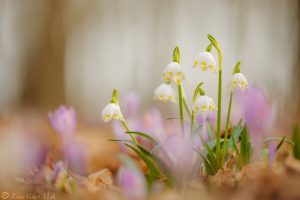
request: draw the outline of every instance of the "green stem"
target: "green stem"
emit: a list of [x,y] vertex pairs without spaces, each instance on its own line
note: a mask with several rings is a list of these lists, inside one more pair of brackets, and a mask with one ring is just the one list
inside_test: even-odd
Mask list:
[[230,93],[230,98],[228,108],[226,123],[225,131],[224,140],[224,145],[222,155],[221,165],[223,164],[225,157],[227,148],[228,132],[229,125],[231,112],[232,100],[233,96],[233,92]]
[[217,121],[217,125],[216,142],[216,147],[217,161],[219,167],[220,165],[220,155],[221,145],[220,141],[221,137],[221,119],[222,101],[222,56],[220,51],[217,47],[217,49],[219,60],[219,70],[218,87],[218,104]]
[[193,133],[194,119],[194,112],[193,110],[191,116],[191,120],[190,133],[192,134]]
[[183,99],[182,90],[182,86],[180,85],[178,85],[179,102],[180,115],[180,119],[182,132],[183,134],[184,126],[184,120],[183,105]]
[[[122,124],[124,127],[126,131],[126,132],[130,132],[130,130],[125,120],[126,119],[121,119]],[[135,144],[138,144],[138,142],[134,136],[130,133],[129,134],[132,140]]]
[[186,110],[190,118],[192,118],[192,112],[189,106],[185,97],[184,95],[183,98],[183,103]]

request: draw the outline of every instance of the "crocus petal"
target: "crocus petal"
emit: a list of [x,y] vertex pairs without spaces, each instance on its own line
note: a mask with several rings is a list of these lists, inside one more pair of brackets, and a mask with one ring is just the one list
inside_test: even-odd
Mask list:
[[56,131],[62,135],[67,135],[71,134],[75,131],[77,122],[77,118],[75,110],[72,107],[68,108],[65,106],[60,106],[54,113],[50,112],[48,115],[49,120],[52,126],[55,130]]
[[143,174],[140,171],[128,168],[129,167],[121,167],[118,173],[118,175],[117,180],[119,185],[122,190],[123,194],[129,199],[135,199],[133,200],[143,199],[146,195],[147,192],[146,187],[146,181]]

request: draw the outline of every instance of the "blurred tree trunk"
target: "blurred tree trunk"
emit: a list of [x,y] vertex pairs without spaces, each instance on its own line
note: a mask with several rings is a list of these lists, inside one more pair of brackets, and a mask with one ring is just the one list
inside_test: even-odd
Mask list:
[[[30,48],[25,57],[23,87],[20,102],[22,106],[32,106],[40,108],[48,109],[65,102],[64,67],[65,43],[65,37],[63,23],[63,1],[57,0],[49,0],[43,2],[43,11],[39,12],[40,15],[44,15],[37,19],[31,19],[34,20],[41,20],[37,23],[40,27],[38,32],[39,36],[35,39],[37,40],[35,49]],[[29,6],[32,4],[28,4],[25,6]],[[25,19],[27,24],[28,19]]]

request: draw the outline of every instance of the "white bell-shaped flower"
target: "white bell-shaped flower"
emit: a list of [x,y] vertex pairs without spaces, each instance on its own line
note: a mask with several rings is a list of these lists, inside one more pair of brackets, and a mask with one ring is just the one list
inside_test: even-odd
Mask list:
[[164,82],[169,83],[173,81],[175,84],[180,85],[185,79],[184,72],[182,67],[179,63],[175,62],[171,62],[165,69],[163,73],[163,78]]
[[154,99],[156,100],[160,100],[165,102],[170,101],[175,102],[173,103],[177,102],[175,100],[175,92],[173,88],[172,88],[170,84],[164,83],[163,83],[155,89],[154,94]]
[[200,112],[205,113],[210,110],[210,111],[215,110],[216,110],[216,107],[214,102],[212,98],[206,95],[201,96],[197,97],[196,101],[193,104],[193,110],[197,115]]
[[200,67],[202,71],[206,71],[206,70],[210,69],[214,72],[216,72],[217,68],[217,66],[216,61],[213,56],[210,52],[202,52],[196,56],[194,63],[194,67]]
[[123,118],[122,115],[119,105],[118,105],[114,103],[108,103],[110,104],[106,105],[102,112],[102,120],[105,122],[107,122],[111,120],[112,119],[114,119],[119,120]]
[[242,90],[240,91],[244,91],[248,86],[248,82],[245,76],[241,73],[235,73],[231,78],[229,84],[229,88],[232,92],[236,90],[237,89]]

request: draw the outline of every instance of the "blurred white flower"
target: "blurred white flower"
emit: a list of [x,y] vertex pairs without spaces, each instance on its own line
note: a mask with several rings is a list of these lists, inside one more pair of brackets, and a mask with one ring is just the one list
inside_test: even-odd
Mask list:
[[185,79],[185,78],[182,66],[179,63],[175,62],[171,62],[165,69],[163,73],[163,78],[164,82],[169,83],[172,81],[174,81],[175,84],[180,85]]
[[206,71],[206,70],[210,69],[214,72],[216,72],[216,65],[217,67],[216,61],[213,56],[210,52],[202,52],[196,56],[194,63],[194,67],[200,67],[202,71]]
[[208,96],[204,95],[203,96],[199,96],[193,104],[193,111],[197,114],[198,114],[200,110],[202,113],[206,113],[207,111],[216,110],[216,107],[214,102],[212,98]]
[[236,91],[234,90],[238,89],[242,91],[244,91],[248,86],[248,82],[245,76],[241,73],[235,73],[231,78],[229,84],[229,86],[228,86],[231,91]]
[[116,120],[124,118],[122,116],[122,115],[119,105],[118,105],[114,103],[108,103],[110,104],[106,105],[102,112],[102,120],[105,122],[107,122],[111,120],[112,119],[116,119]]
[[173,103],[177,102],[175,100],[175,92],[173,88],[172,88],[170,84],[164,83],[163,83],[155,89],[154,94],[154,99],[156,100],[160,100],[165,102],[170,101],[175,102]]

